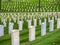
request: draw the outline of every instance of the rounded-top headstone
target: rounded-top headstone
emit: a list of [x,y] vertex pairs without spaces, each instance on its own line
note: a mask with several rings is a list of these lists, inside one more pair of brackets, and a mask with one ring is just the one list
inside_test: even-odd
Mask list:
[[35,26],[30,26],[29,29],[29,41],[31,41],[35,40]]
[[30,29],[35,28],[35,26],[31,26],[29,27]]
[[10,32],[15,33],[13,32],[18,32],[20,30],[13,30]]
[[19,30],[12,30],[11,37],[12,35],[12,45],[20,45],[19,38]]

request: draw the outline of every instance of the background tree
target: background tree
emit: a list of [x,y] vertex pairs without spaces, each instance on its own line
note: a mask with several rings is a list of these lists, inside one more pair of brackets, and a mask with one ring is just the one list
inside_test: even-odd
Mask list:
[[0,1],[0,11],[1,9],[1,0]]
[[40,0],[39,1],[39,12],[40,10]]
[[10,2],[12,0],[7,0]]

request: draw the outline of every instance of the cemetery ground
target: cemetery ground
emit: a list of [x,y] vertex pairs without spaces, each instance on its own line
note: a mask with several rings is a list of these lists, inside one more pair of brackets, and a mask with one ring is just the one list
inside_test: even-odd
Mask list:
[[[1,8],[0,13],[1,11],[0,16],[0,45],[19,45],[20,42],[20,45],[60,45],[60,15],[59,17],[60,13],[59,10],[60,12],[60,4],[59,0],[55,1],[57,0],[40,0],[40,10],[39,7],[39,0],[28,0],[30,1],[26,0],[12,0],[9,2],[6,0],[7,1],[3,0],[1,4]],[[17,29],[19,32],[19,37],[18,36],[18,32],[16,35],[16,32],[15,32],[13,34],[14,29],[16,31]],[[15,33],[15,37],[17,38],[14,38],[14,34]],[[28,26],[30,26],[34,27],[32,28]],[[12,12],[14,13],[9,13]],[[37,23],[36,21],[37,19]],[[35,34],[34,32],[35,30]],[[17,39],[19,38],[19,40]],[[5,13],[2,13],[3,12]],[[21,12],[23,13],[20,13]],[[29,13],[30,12],[32,13]]]
[[[25,19],[23,25],[23,29],[24,30],[20,31],[19,37],[20,35],[19,39],[20,37],[20,44],[23,45],[60,45],[60,29],[57,29],[57,20],[54,21],[54,31],[53,32],[49,32],[49,27],[48,18],[45,19],[47,19],[46,23],[47,22],[46,24],[48,25],[46,25],[47,29],[46,28],[47,32],[46,30],[47,34],[45,36],[41,36],[41,25],[38,24],[39,21],[37,19],[37,26],[35,32],[36,32],[35,36],[36,34],[36,39],[34,41],[30,42],[29,39],[29,30],[28,27],[27,29],[28,25],[26,21]],[[9,21],[7,21],[7,25],[4,29],[4,36],[0,37],[0,45],[11,45],[11,36],[12,35],[8,34],[8,25]],[[14,23],[14,27],[12,28],[17,29],[18,29],[18,24],[16,23]],[[33,22],[32,20],[32,24],[33,26]],[[1,23],[1,19],[0,21]],[[9,20],[9,19],[8,18],[8,20]],[[42,18],[42,20],[43,20],[43,19]],[[13,21],[12,20],[12,22],[13,22]]]
[[[36,35],[36,40],[31,42],[29,42],[27,37],[25,37],[27,36],[23,37],[27,39],[21,41],[21,45],[41,45],[39,44],[44,45],[60,45],[60,30],[55,30],[55,31],[51,33],[47,33],[47,35],[43,37],[40,37],[39,33],[37,37]],[[8,37],[7,33],[5,36],[1,37],[0,38],[0,45],[11,45],[11,39],[9,35]],[[19,36],[21,37],[23,36]],[[25,35],[26,35],[26,34],[25,33]],[[21,38],[21,39],[22,39],[23,38]]]

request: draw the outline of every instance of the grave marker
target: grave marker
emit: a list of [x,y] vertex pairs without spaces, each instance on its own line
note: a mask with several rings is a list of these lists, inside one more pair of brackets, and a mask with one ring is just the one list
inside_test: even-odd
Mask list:
[[50,20],[50,32],[54,30],[54,20]]
[[33,20],[27,20],[28,24],[28,29],[31,25],[31,21]]
[[0,25],[0,36],[4,36],[4,26],[2,25]]
[[11,33],[12,41],[12,45],[20,45],[19,42],[19,30],[14,30],[10,31],[13,33]]
[[9,22],[9,34],[11,34],[11,30],[13,30],[13,25],[15,25],[11,22]]
[[6,26],[6,20],[4,19],[2,19],[2,21],[4,25],[5,28]]
[[41,36],[47,35],[46,34],[46,23],[44,22],[42,23],[41,24]]
[[60,28],[60,18],[58,18],[57,21],[57,28]]
[[29,29],[29,41],[31,41],[35,40],[35,26],[30,26]]
[[16,18],[13,17],[13,20],[16,24]]
[[18,23],[19,27],[20,32],[21,31],[23,27],[23,21],[19,21]]
[[36,28],[37,24],[37,19],[34,19],[34,25]]
[[41,25],[41,19],[39,19],[39,25]]

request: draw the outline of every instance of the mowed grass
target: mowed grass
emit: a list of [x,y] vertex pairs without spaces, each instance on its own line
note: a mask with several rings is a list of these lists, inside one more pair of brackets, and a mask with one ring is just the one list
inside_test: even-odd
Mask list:
[[[47,26],[46,27],[47,27],[47,33],[46,36],[44,36],[43,37],[41,36],[41,26],[38,24],[36,28],[36,40],[33,41],[32,42],[29,42],[29,30],[27,26],[27,22],[25,20],[23,25],[23,30],[20,32],[20,43],[21,45],[60,45],[60,29],[58,29],[56,27],[57,26],[57,21],[55,20],[55,23],[54,23],[54,31],[53,32],[49,32],[49,23],[47,22]],[[0,45],[11,45],[11,35],[8,34],[8,23],[7,23],[7,27],[5,28],[5,35],[3,37],[0,37]],[[18,29],[17,27],[19,26],[15,23],[14,29]],[[8,22],[8,21],[7,21]],[[33,23],[33,22],[32,23]]]

